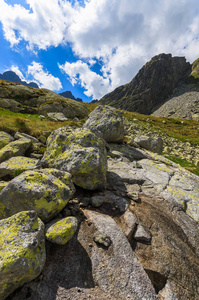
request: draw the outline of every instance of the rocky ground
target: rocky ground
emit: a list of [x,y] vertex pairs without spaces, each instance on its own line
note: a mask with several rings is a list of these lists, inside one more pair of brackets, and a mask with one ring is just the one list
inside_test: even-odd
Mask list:
[[43,156],[36,157],[33,145],[38,142],[27,135],[11,137],[5,133],[0,134],[0,175],[2,180],[0,186],[0,229],[2,241],[0,252],[1,261],[0,268],[0,299],[12,300],[65,299],[141,299],[182,300],[199,298],[199,230],[198,226],[199,216],[199,178],[160,155],[162,145],[160,140],[153,138],[147,141],[136,141],[143,145],[145,149],[133,141],[128,145],[123,142],[125,130],[121,114],[113,109],[98,107],[90,116],[83,129],[77,129],[66,127],[54,131],[47,140],[47,149]]

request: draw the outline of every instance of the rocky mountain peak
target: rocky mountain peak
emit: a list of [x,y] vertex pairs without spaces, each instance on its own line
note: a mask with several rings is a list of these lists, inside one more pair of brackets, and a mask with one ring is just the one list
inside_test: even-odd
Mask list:
[[179,82],[184,80],[191,72],[191,64],[186,61],[185,57],[174,57],[170,54],[165,54],[163,53],[153,57],[149,62],[144,65],[130,83],[119,87],[112,92],[106,95],[100,100],[100,104],[108,104],[113,106],[117,108],[124,109],[130,111],[136,111],[140,113],[146,114],[150,114],[168,98],[173,92]]

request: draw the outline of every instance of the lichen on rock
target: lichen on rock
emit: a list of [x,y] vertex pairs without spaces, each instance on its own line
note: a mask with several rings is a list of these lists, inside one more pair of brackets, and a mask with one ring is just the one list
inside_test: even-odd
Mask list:
[[24,154],[26,150],[30,147],[32,142],[31,141],[30,139],[23,138],[19,138],[21,139],[11,142],[2,148],[0,150],[0,163],[14,156],[19,156]]
[[17,157],[13,157],[6,161],[0,164],[0,177],[5,177],[3,176],[9,175],[14,177],[26,170],[31,170],[35,169],[39,167],[39,162],[41,162],[37,159],[29,158],[22,156],[15,156]]
[[23,211],[9,218],[0,221],[0,270],[0,299],[4,299],[17,288],[23,285],[23,284],[32,280],[38,276],[44,267],[46,257],[45,248],[44,225],[37,215],[35,211]]
[[51,174],[53,172],[46,169],[40,169],[42,170],[27,171],[16,177],[12,180],[9,183],[5,188],[3,188],[0,194],[0,219],[8,217],[20,211],[29,210],[35,210],[40,218],[45,222],[49,221],[51,219],[57,215],[65,206],[68,202],[70,198],[73,194],[75,190],[74,186],[71,180],[71,174],[65,174],[65,181],[68,175],[68,185],[64,184],[61,180]]
[[73,236],[75,233],[77,229],[78,223],[77,219],[74,217],[69,217],[62,219],[58,220],[54,220],[52,223],[47,224],[46,229],[46,239],[53,243],[57,244],[62,245],[66,244]]
[[83,128],[87,128],[89,129],[98,136],[102,138],[107,142],[119,142],[123,141],[124,135],[124,127],[122,114],[116,109],[112,107],[99,105],[95,110],[90,113],[89,117],[85,123],[83,127]]
[[13,141],[13,137],[7,133],[2,131],[0,131],[0,149],[2,148],[12,141]]
[[88,129],[81,129],[73,131],[66,127],[62,127],[52,133],[49,137],[47,141],[47,148],[42,159],[42,163],[46,166],[69,172],[72,174],[72,178],[74,183],[79,186],[91,190],[98,189],[102,189],[105,187],[106,181],[107,161],[105,144],[102,139],[99,138]]

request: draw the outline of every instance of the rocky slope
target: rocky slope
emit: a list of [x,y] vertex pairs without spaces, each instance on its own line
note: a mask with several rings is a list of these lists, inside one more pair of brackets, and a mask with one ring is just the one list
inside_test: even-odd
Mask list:
[[[116,110],[98,107],[90,116],[83,129],[64,127],[53,132],[48,138],[46,151],[41,159],[34,159],[33,146],[39,143],[36,139],[27,135],[23,136],[17,134],[13,137],[4,132],[0,134],[0,178],[0,230],[1,234],[0,265],[0,299],[13,300],[28,299],[32,300],[45,299],[94,299],[148,300],[199,299],[199,293],[199,205],[199,177],[189,172],[154,152],[160,152],[160,140],[141,143],[148,150],[124,144],[124,120]],[[109,131],[107,136],[107,119],[109,123]],[[119,138],[115,135],[116,131],[120,132]]]
[[61,96],[54,92],[47,89],[38,89],[30,87],[24,86],[18,83],[14,83],[3,80],[0,80],[0,107],[8,109],[12,111],[17,112],[33,114],[40,114],[46,116],[50,113],[61,113],[63,118],[76,118],[74,117],[83,118],[88,115],[88,111],[86,107],[81,103]]
[[101,104],[105,104],[113,106],[117,108],[130,111],[134,111],[145,114],[151,114],[155,111],[154,115],[167,117],[168,116],[182,118],[197,119],[199,110],[198,103],[198,95],[199,89],[197,79],[197,63],[193,64],[193,70],[190,63],[186,62],[185,57],[172,57],[171,54],[161,54],[154,57],[141,68],[141,69],[131,82],[117,88],[112,92],[104,96],[99,102]]

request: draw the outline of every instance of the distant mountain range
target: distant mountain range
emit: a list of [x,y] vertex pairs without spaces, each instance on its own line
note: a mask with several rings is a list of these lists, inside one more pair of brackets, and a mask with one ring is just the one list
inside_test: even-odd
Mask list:
[[13,82],[17,82],[25,86],[31,86],[29,87],[39,88],[39,86],[34,82],[27,83],[26,81],[22,81],[20,78],[15,72],[11,71],[7,71],[2,74],[0,74],[0,79],[9,81]]
[[[99,102],[99,104],[113,106],[119,109],[146,114],[151,114],[168,117],[183,118],[195,119],[199,118],[199,59],[195,61],[192,65],[186,61],[185,57],[172,57],[172,55],[163,53],[154,57],[144,65],[130,83],[120,86],[110,93],[104,96]],[[165,108],[161,110],[161,115],[158,109],[162,107],[163,103]]]
[[66,91],[58,94],[61,95],[63,97],[71,99],[79,102],[83,102],[81,98],[75,98],[71,92],[72,91]]

